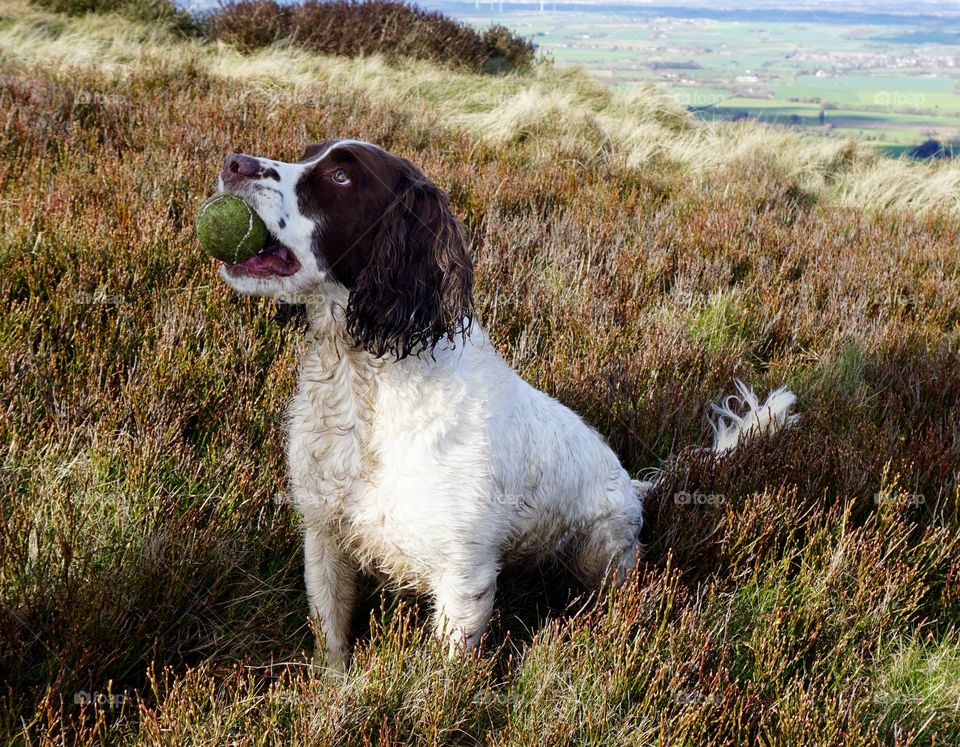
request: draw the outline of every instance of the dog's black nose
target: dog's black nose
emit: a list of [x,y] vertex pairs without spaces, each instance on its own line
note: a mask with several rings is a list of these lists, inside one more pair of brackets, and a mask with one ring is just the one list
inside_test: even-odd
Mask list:
[[226,156],[224,164],[224,174],[236,174],[241,176],[250,177],[256,175],[261,169],[260,165],[257,159],[251,157],[240,153],[231,153]]

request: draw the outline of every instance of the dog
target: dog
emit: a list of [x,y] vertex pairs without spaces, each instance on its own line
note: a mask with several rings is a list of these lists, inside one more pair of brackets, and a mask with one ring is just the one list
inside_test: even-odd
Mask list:
[[[289,163],[237,153],[226,156],[217,187],[240,196],[264,221],[272,239],[255,257],[219,268],[223,281],[240,293],[306,304],[307,348],[288,418],[289,498],[302,517],[306,587],[310,616],[319,623],[318,654],[329,668],[344,670],[349,664],[349,634],[360,572],[365,571],[432,599],[436,632],[454,654],[475,647],[490,620],[500,569],[518,561],[561,556],[586,585],[621,582],[639,561],[644,497],[654,482],[633,480],[602,437],[569,409],[521,379],[500,357],[472,313],[473,268],[463,230],[451,211],[447,195],[410,162],[362,140],[330,140],[309,145],[298,162]],[[764,406],[743,386],[737,405],[720,405],[714,449],[721,454],[752,435],[776,430],[788,424],[795,396],[783,388],[772,393]]]

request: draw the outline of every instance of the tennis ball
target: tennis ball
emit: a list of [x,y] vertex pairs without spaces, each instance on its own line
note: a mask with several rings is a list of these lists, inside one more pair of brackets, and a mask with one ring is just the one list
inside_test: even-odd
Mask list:
[[235,195],[227,192],[223,192],[214,195],[206,200],[199,209],[196,220],[196,233],[202,247],[206,253],[226,263],[233,264],[249,258],[265,247],[270,236],[263,221],[245,202]]

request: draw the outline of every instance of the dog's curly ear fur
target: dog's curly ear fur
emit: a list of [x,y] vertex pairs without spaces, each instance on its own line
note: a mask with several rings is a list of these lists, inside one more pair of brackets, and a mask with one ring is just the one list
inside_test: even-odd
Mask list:
[[453,340],[457,334],[465,334],[472,318],[472,266],[462,228],[452,214],[446,193],[410,166],[401,176],[393,201],[379,222],[379,232],[374,241],[371,257],[351,291],[346,312],[347,329],[355,343],[377,356],[391,353],[399,359],[430,350],[443,338]]

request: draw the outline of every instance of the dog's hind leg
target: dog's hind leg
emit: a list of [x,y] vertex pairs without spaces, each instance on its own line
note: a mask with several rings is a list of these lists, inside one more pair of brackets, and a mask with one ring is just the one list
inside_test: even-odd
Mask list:
[[591,588],[597,588],[608,582],[620,585],[635,567],[642,554],[642,549],[637,534],[637,527],[632,525],[628,520],[622,518],[614,519],[599,520],[577,544],[573,561],[573,572],[582,583]]
[[317,660],[323,658],[326,666],[343,672],[347,667],[349,659],[349,633],[357,596],[359,571],[355,564],[344,552],[334,538],[322,530],[305,523],[304,540],[305,580],[310,614],[319,624],[325,643],[325,657],[321,657],[320,640],[317,646]]
[[608,581],[620,585],[635,568],[643,550],[638,537],[643,523],[643,499],[654,483],[631,481],[629,488],[621,499],[622,503],[616,510],[586,523],[586,528],[573,549],[573,571],[583,584],[596,589]]

